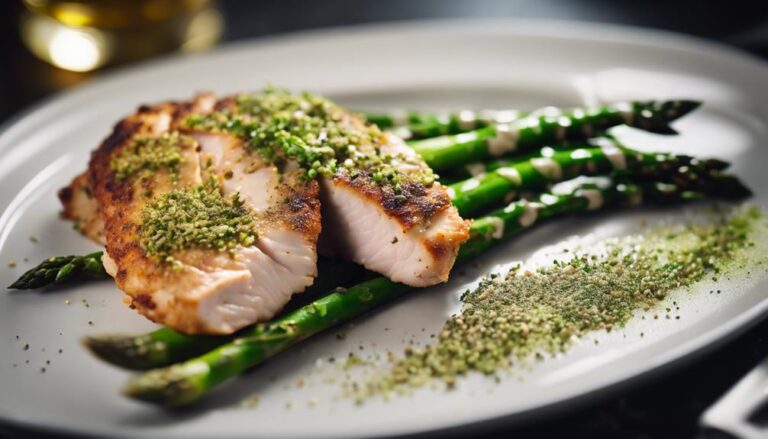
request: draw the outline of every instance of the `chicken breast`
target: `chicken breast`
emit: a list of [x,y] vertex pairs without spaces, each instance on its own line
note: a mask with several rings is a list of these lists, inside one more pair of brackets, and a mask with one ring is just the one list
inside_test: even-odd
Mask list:
[[[181,122],[194,106],[175,104],[141,108],[138,113],[122,121],[91,158],[89,176],[105,227],[106,249],[105,266],[123,291],[129,304],[151,319],[187,333],[228,334],[255,322],[268,320],[286,304],[292,295],[310,286],[316,274],[316,244],[320,229],[320,211],[317,182],[300,179],[298,170],[278,170],[245,150],[242,140],[228,134],[187,131],[178,133]],[[158,167],[145,177],[120,179],[115,161],[140,139],[168,139],[176,142],[180,156],[174,169]],[[205,215],[208,198],[217,202],[215,213],[229,221],[246,217],[254,232],[252,240],[242,239],[243,229],[234,229],[235,245],[218,246],[220,235],[230,224]],[[187,236],[212,245],[172,246],[168,254],[151,251],[164,248],[164,240],[178,239]],[[200,236],[202,229],[213,236]],[[153,227],[155,223],[163,224],[165,229]]]
[[259,94],[234,96],[218,100],[206,93],[189,102],[145,106],[119,123],[93,155],[88,170],[60,192],[64,213],[88,236],[107,245],[103,263],[126,296],[126,302],[148,318],[187,333],[229,334],[244,326],[272,318],[292,297],[314,282],[322,201],[323,252],[343,256],[398,282],[421,287],[446,281],[462,243],[468,239],[468,222],[461,219],[429,167],[401,139],[385,133],[335,104],[310,94],[293,95],[274,88]]
[[405,176],[398,193],[390,186],[378,184],[368,173],[352,178],[347,170],[343,169],[321,180],[323,227],[320,246],[322,253],[337,254],[354,261],[397,282],[419,287],[424,287],[447,281],[460,247],[468,238],[469,222],[462,219],[451,202],[445,188],[438,183],[424,184],[417,177],[430,169],[400,138],[384,133],[378,148],[381,154],[394,157],[389,164]]

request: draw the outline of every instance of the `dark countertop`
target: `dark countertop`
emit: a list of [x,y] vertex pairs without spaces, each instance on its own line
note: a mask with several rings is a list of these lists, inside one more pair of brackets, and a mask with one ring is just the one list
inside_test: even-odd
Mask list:
[[[225,0],[220,2],[226,22],[224,42],[300,30],[365,23],[432,18],[490,17],[545,18],[623,24],[671,30],[716,40],[748,51],[764,59],[768,58],[768,1],[749,1],[711,2],[701,1],[533,0],[390,0],[386,1],[358,0],[282,0],[277,2],[238,0]],[[723,346],[665,373],[655,375],[620,391],[604,395],[572,411],[554,413],[546,418],[534,420],[524,426],[484,432],[487,437],[505,436],[527,438],[685,438],[699,435],[697,421],[701,412],[768,354],[768,321],[764,321]],[[29,55],[19,41],[16,21],[20,5],[5,3],[0,18],[0,51],[3,61],[0,70],[0,121],[6,120],[42,98],[110,70],[89,74],[79,74],[56,71]]]

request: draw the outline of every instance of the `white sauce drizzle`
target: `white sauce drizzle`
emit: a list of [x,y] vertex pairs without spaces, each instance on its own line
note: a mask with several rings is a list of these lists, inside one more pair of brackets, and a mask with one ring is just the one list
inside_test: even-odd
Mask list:
[[501,156],[508,153],[514,152],[517,148],[517,143],[519,135],[519,129],[509,124],[499,124],[495,126],[496,136],[487,141],[489,152],[494,156]]
[[449,198],[453,199],[456,197],[456,193],[454,189],[450,187],[447,187],[446,190],[447,195],[448,193]]
[[547,205],[551,205],[555,204],[559,201],[559,197],[555,195],[551,194],[542,194],[540,198],[540,200],[543,204]]
[[590,158],[592,155],[590,151],[586,149],[580,149],[582,148],[574,150],[570,155],[573,160],[583,159]]
[[531,159],[531,163],[536,170],[542,175],[546,178],[550,180],[560,180],[562,177],[562,168],[556,161],[551,158],[544,157],[540,157]]
[[538,216],[538,212],[541,206],[539,203],[531,202],[533,203],[526,203],[524,207],[524,211],[518,219],[519,224],[524,227],[528,227],[532,225],[536,220]]
[[491,224],[493,228],[493,232],[490,236],[494,239],[500,239],[504,236],[505,224],[503,219],[499,217],[487,217],[486,221]]
[[613,142],[603,138],[599,138],[594,140],[601,149],[603,153],[615,169],[619,170],[623,170],[627,168],[626,158],[622,150],[616,146]]
[[472,177],[476,177],[482,174],[486,171],[486,167],[485,164],[481,163],[471,163],[473,164],[466,165],[465,168],[470,174]]
[[604,202],[603,193],[596,189],[583,189],[577,191],[575,195],[581,197],[585,198],[588,202],[587,210],[593,210],[601,208]]
[[461,190],[464,191],[470,191],[476,188],[480,185],[480,183],[479,179],[475,178],[469,178],[463,185],[462,183]]
[[476,128],[477,117],[474,111],[467,110],[461,110],[458,115],[458,125],[460,129],[465,130],[470,130]]
[[597,186],[598,188],[607,189],[611,184],[611,180],[609,177],[601,176],[594,176],[590,177],[586,176],[580,176],[575,178],[553,185],[550,191],[554,194],[559,195],[566,195],[573,194],[581,187],[588,184]]
[[478,138],[476,132],[467,132],[469,133],[465,133],[457,134],[455,137],[455,141],[458,143],[464,143],[474,141]]
[[632,107],[628,102],[622,102],[615,105],[615,107],[619,112],[625,124],[631,124],[633,120],[633,116]]
[[521,176],[519,172],[516,168],[512,167],[500,167],[495,172],[499,175],[505,178],[517,186],[519,186],[522,184],[522,180]]
[[520,114],[519,111],[513,110],[501,110],[497,111],[493,110],[485,111],[480,113],[479,119],[491,123],[507,123],[511,122],[520,118]]
[[552,106],[547,106],[549,107],[545,107],[532,111],[529,115],[529,117],[535,117],[537,118],[543,116],[556,117],[562,114],[562,112],[560,108]]

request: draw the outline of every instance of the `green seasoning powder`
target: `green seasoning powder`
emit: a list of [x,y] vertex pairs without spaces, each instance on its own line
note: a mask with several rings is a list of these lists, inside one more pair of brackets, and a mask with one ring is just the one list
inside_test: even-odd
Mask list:
[[354,176],[367,172],[377,183],[397,186],[407,181],[414,181],[424,184],[432,184],[436,177],[428,168],[404,175],[393,164],[397,161],[407,163],[414,159],[398,155],[382,154],[379,148],[383,135],[378,127],[356,120],[345,110],[328,100],[308,93],[292,94],[283,89],[269,88],[258,94],[246,94],[239,96],[234,108],[224,109],[208,115],[188,117],[186,125],[194,129],[227,132],[245,140],[247,149],[258,154],[269,162],[280,166],[288,160],[295,161],[309,179],[322,175],[330,176],[342,168]]
[[175,174],[184,160],[182,148],[194,146],[195,142],[191,137],[180,135],[177,131],[156,136],[143,136],[135,138],[129,145],[111,160],[110,167],[118,180],[122,181],[135,175],[141,178],[145,178],[162,169],[168,169]]
[[491,375],[509,366],[511,359],[562,351],[574,338],[583,336],[590,331],[607,330],[624,325],[638,309],[650,309],[674,290],[691,286],[698,281],[716,278],[728,269],[747,262],[743,250],[754,245],[751,233],[766,225],[759,210],[753,209],[735,213],[708,223],[675,228],[661,228],[636,237],[605,241],[600,254],[583,254],[534,272],[513,270],[503,275],[488,277],[475,289],[462,295],[463,306],[460,312],[449,319],[437,336],[437,342],[420,349],[408,349],[404,357],[395,360],[393,368],[384,376],[358,388],[367,396],[422,385],[437,377],[451,386],[458,377],[472,371]]
[[248,246],[255,242],[257,235],[254,228],[254,220],[237,193],[229,197],[223,196],[220,188],[214,180],[209,180],[205,183],[192,188],[173,190],[147,203],[142,210],[141,215],[140,244],[147,254],[164,261],[173,261],[171,256],[175,251],[192,248],[196,248],[233,251],[238,245]]

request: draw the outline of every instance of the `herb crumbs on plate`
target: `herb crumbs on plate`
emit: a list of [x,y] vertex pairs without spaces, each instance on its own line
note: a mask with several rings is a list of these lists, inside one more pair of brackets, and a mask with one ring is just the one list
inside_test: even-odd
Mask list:
[[504,275],[489,275],[473,290],[468,290],[462,295],[463,309],[446,322],[435,341],[423,348],[408,348],[402,357],[396,357],[390,370],[359,387],[358,399],[421,386],[437,378],[451,388],[457,378],[470,372],[492,375],[510,366],[512,360],[563,351],[575,339],[594,331],[621,328],[639,310],[649,310],[675,290],[685,288],[731,269],[738,269],[761,262],[748,260],[742,251],[754,245],[753,236],[758,227],[767,227],[762,212],[755,207],[721,215],[709,222],[675,227],[660,227],[637,236],[606,240],[599,247],[602,251],[594,253],[569,253],[570,258],[532,272],[514,268]]

